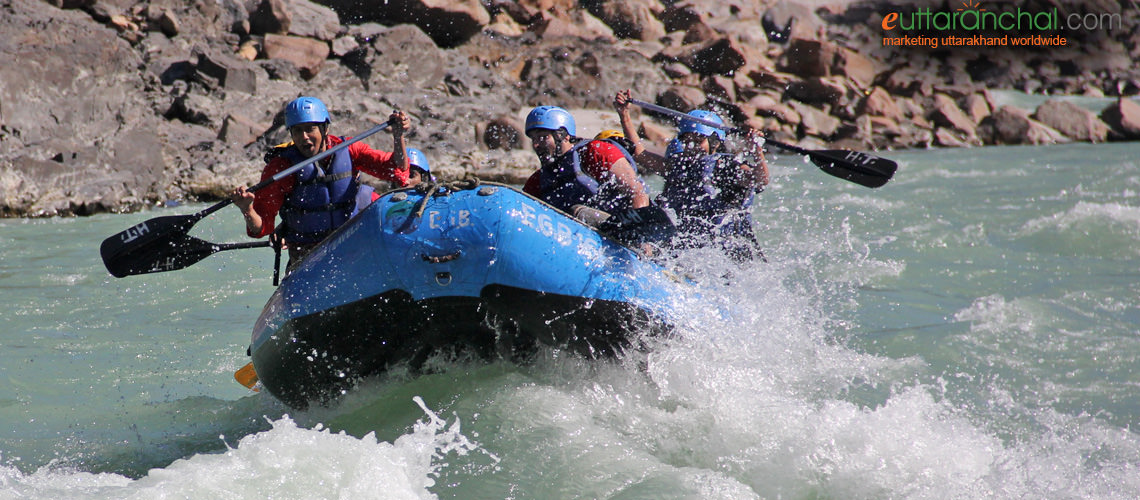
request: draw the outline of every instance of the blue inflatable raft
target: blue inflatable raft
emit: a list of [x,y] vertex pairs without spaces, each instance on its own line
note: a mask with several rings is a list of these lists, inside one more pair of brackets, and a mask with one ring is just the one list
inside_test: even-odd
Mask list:
[[486,357],[512,357],[532,352],[538,344],[567,349],[588,357],[607,356],[636,344],[641,337],[669,330],[672,303],[689,285],[640,254],[542,202],[505,185],[472,183],[435,186],[430,196],[411,188],[387,193],[326,239],[294,268],[269,300],[255,326],[250,347],[254,367],[265,389],[290,406],[300,408],[337,397],[359,379],[384,372],[393,365],[405,363],[414,369],[435,353],[470,351]]

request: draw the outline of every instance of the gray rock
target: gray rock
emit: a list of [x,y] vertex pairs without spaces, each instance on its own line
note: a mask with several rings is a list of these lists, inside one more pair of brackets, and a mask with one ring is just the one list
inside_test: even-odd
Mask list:
[[941,127],[946,127],[965,135],[967,137],[972,137],[976,135],[976,127],[973,121],[956,103],[953,99],[944,94],[935,94],[933,101],[933,107],[928,118],[935,124]]
[[289,0],[288,8],[290,13],[291,21],[288,28],[288,34],[316,39],[324,41],[333,41],[342,30],[340,19],[335,11],[325,6],[306,0]]
[[977,131],[979,137],[987,144],[1052,144],[1070,142],[1061,133],[1032,119],[1027,111],[1010,106],[1001,106],[979,124]]
[[298,68],[302,77],[309,80],[320,72],[324,63],[331,51],[328,43],[316,39],[284,35],[266,34],[263,50],[266,57],[272,59],[282,59],[290,62]]
[[391,0],[380,2],[361,2],[357,0],[324,0],[321,2],[339,13],[341,17],[354,23],[369,22],[376,22],[389,25],[407,23],[415,24],[431,37],[441,47],[454,47],[465,42],[478,33],[490,22],[490,15],[478,0]]
[[371,41],[372,54],[368,62],[371,70],[369,82],[374,88],[382,89],[396,85],[403,86],[411,85],[417,87],[430,88],[440,83],[447,72],[449,61],[440,48],[435,46],[431,38],[418,27],[408,24],[404,24],[390,28],[375,34]]
[[259,69],[252,63],[215,52],[199,54],[195,68],[198,79],[210,86],[214,86],[225,91],[236,91],[254,95],[257,91],[257,73]]
[[653,15],[653,9],[660,9],[660,3],[655,0],[595,0],[586,3],[589,11],[608,25],[613,31],[614,35],[620,38],[630,38],[640,40],[655,40],[664,36],[666,32],[664,24]]
[[1032,116],[1036,120],[1075,140],[1093,142],[1105,142],[1109,132],[1109,127],[1097,117],[1095,113],[1070,102],[1053,99],[1050,99],[1037,107]]
[[285,0],[260,0],[255,8],[250,14],[249,19],[250,31],[254,34],[289,34],[292,21],[292,15]]
[[1140,105],[1133,100],[1120,98],[1101,112],[1100,118],[1112,128],[1114,139],[1133,140],[1140,139]]

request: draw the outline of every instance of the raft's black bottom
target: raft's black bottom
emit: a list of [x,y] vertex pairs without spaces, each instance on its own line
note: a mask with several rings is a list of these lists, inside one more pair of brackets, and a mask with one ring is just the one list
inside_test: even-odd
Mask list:
[[428,358],[439,352],[468,352],[483,358],[524,359],[539,344],[568,349],[589,358],[611,356],[635,344],[638,335],[664,332],[668,327],[645,311],[627,303],[545,293],[498,285],[487,285],[478,297],[445,297],[414,302],[408,293],[396,290],[286,322],[276,334],[252,353],[253,362],[263,386],[281,401],[294,408],[304,408],[311,402],[327,403],[340,395],[360,379],[384,372],[392,365],[403,363],[417,371]]

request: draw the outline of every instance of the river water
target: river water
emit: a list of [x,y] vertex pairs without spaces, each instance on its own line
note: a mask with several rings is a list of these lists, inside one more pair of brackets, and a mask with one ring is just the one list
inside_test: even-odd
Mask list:
[[[755,219],[770,262],[737,269],[713,255],[685,256],[704,293],[687,300],[679,337],[656,344],[648,353],[614,361],[588,361],[546,350],[532,364],[450,362],[428,377],[391,376],[367,382],[334,407],[295,412],[236,383],[231,374],[245,363],[250,329],[271,290],[272,252],[259,248],[219,253],[185,270],[119,279],[108,276],[97,255],[101,239],[152,216],[199,211],[204,205],[163,208],[137,214],[0,222],[0,499],[305,498],[490,498],[1079,499],[1140,498],[1140,437],[1132,429],[1140,417],[1140,163],[1134,143],[894,152],[885,154],[901,164],[894,181],[872,190],[828,176],[793,154],[773,159],[774,184],[761,196]],[[229,207],[196,225],[193,234],[211,241],[242,241],[240,215]]]

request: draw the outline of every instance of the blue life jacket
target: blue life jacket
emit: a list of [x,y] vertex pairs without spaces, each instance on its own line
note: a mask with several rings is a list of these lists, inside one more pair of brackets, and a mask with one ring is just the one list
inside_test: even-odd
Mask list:
[[[371,202],[372,188],[361,184],[354,174],[350,153],[346,147],[332,156],[332,161],[326,166],[311,164],[294,173],[295,185],[291,193],[286,195],[281,211],[283,222],[283,237],[287,243],[306,245],[319,242]],[[305,159],[295,147],[291,147],[282,153],[285,158],[294,164]]]
[[752,233],[750,214],[754,196],[751,192],[742,200],[730,201],[716,184],[715,177],[718,167],[723,168],[735,161],[732,154],[714,153],[696,157],[677,155],[669,158],[663,191],[657,199],[658,204],[674,210],[680,220],[680,229],[701,232],[713,231],[724,236],[742,235],[746,236]]
[[[602,184],[581,169],[579,150],[594,141],[584,140],[574,145],[570,150],[551,163],[542,165],[539,172],[540,199],[565,212],[571,213],[574,205],[584,205],[604,211],[631,209],[633,201],[628,195],[619,191],[613,183]],[[620,150],[636,173],[637,168],[632,155],[616,142],[604,140]]]

